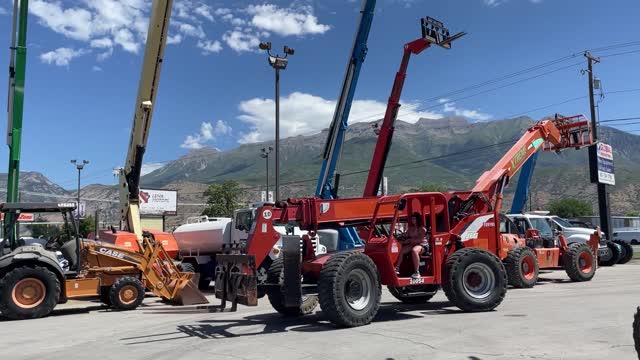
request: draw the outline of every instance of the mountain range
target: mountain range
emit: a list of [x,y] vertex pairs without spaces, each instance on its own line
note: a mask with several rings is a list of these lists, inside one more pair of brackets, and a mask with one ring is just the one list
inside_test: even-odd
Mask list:
[[[471,122],[459,117],[437,119],[421,119],[413,124],[397,120],[393,142],[384,175],[388,178],[389,193],[405,192],[424,184],[438,184],[450,189],[462,190],[472,187],[477,177],[490,168],[535,121],[528,117],[486,122]],[[203,194],[207,184],[228,180],[236,180],[245,187],[245,201],[250,202],[260,200],[259,192],[265,188],[266,160],[260,156],[262,148],[273,143],[255,143],[242,145],[228,151],[206,148],[195,150],[142,177],[142,187],[176,189],[179,195],[179,203],[190,205],[179,206],[179,216],[171,222],[181,222],[185,217],[196,215],[202,210]],[[561,153],[544,153],[539,157],[531,189],[533,207],[543,207],[552,199],[568,196],[589,200],[597,210],[595,185],[589,183],[587,150],[566,150]],[[310,196],[314,193],[328,131],[324,130],[319,134],[286,138],[280,140],[280,180],[282,196]],[[599,134],[600,140],[613,146],[617,185],[611,188],[611,204],[614,215],[640,211],[640,137],[609,127],[600,127]],[[351,124],[345,139],[339,169],[341,175],[339,195],[345,197],[361,195],[376,141],[373,122]],[[63,190],[40,173],[21,173],[21,190],[25,201],[40,201],[53,199],[42,194],[53,194],[56,199],[76,196],[74,192]],[[99,208],[107,219],[117,218],[117,187],[93,184],[82,189],[81,196],[88,199],[89,212]],[[274,190],[273,152],[269,159],[270,190]],[[0,179],[0,188],[5,189],[6,174]],[[509,205],[512,193],[506,192],[505,201]],[[508,189],[514,191],[516,178]]]

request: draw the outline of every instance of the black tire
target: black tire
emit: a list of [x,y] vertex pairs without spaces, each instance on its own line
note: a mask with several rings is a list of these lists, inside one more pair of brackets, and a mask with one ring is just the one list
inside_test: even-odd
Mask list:
[[361,252],[355,251],[341,252],[332,255],[322,267],[318,283],[319,300],[322,311],[332,323],[340,327],[352,327],[366,325],[370,323],[376,315],[380,307],[381,287],[377,267],[370,257]]
[[196,273],[196,269],[194,265],[190,263],[186,263],[182,262],[177,265],[177,266],[180,272],[190,272],[195,274]]
[[105,305],[109,307],[113,306],[112,305],[110,297],[110,286],[101,286],[100,289],[100,301]]
[[[4,275],[0,280],[0,313],[7,318],[15,320],[40,318],[47,316],[51,313],[57,304],[60,298],[61,289],[60,282],[55,274],[47,268],[35,265],[28,265],[15,268]],[[37,298],[33,301],[29,298],[23,298],[24,304],[14,300],[13,291],[20,289],[31,288],[30,292],[35,290]]]
[[[315,295],[302,296],[302,304],[298,307],[286,307],[284,303],[285,298],[281,288],[269,288],[267,294],[269,301],[274,309],[280,313],[287,316],[302,316],[312,313],[318,304],[318,297]],[[280,257],[273,262],[270,267],[267,274],[267,283],[272,284],[282,284],[284,280],[284,263],[282,257]]]
[[[503,300],[506,294],[508,281],[505,267],[498,257],[484,250],[476,248],[464,248],[455,252],[446,259],[443,270],[442,287],[447,297],[451,303],[464,311],[471,312],[490,311],[496,308]],[[471,284],[473,283],[480,281],[480,285]],[[476,290],[472,287],[482,287]]]
[[138,307],[143,302],[145,294],[145,290],[140,280],[136,278],[126,276],[118,279],[112,284],[109,294],[111,303],[114,308],[120,310],[132,310]]
[[[436,293],[438,289],[438,285],[422,285],[418,286],[410,286],[402,287],[388,286],[388,289],[392,296],[406,304],[423,304],[428,302]],[[423,294],[415,295],[411,293],[421,293]]]
[[633,328],[633,337],[636,351],[638,355],[639,360],[640,358],[640,307],[638,307],[636,313],[634,317]]
[[503,262],[507,273],[508,283],[516,288],[531,288],[536,284],[539,273],[539,266],[536,254],[533,250],[527,247],[519,247],[509,251]]
[[621,256],[621,252],[617,245],[612,242],[607,242],[606,245],[612,255],[609,259],[605,260],[599,260],[598,262],[600,266],[613,266],[619,262]]
[[615,240],[614,243],[618,244],[621,248],[622,249],[620,257],[618,264],[625,264],[630,261],[633,257],[634,253],[633,248],[630,244],[624,241],[619,240]]
[[585,281],[590,281],[594,276],[596,268],[595,257],[590,247],[584,243],[574,243],[569,244],[568,248],[563,257],[563,264],[566,272],[572,281],[580,282]]

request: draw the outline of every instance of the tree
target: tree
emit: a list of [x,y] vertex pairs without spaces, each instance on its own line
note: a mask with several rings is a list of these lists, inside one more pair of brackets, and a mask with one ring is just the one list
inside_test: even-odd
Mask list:
[[79,235],[84,238],[88,237],[89,233],[94,232],[95,230],[95,221],[94,216],[90,215],[80,220],[79,225]]
[[[33,238],[51,238],[60,235],[60,228],[54,224],[34,224],[32,225],[28,225],[28,228]],[[47,220],[39,215],[35,220],[35,222],[46,222]]]
[[228,180],[218,184],[214,184],[210,185],[203,195],[207,198],[207,205],[201,214],[204,215],[214,217],[232,217],[234,210],[239,207],[239,202],[242,191],[238,182],[232,180]]
[[593,210],[591,204],[588,202],[574,198],[563,198],[558,200],[555,200],[549,203],[548,208],[551,214],[557,215],[564,218],[572,218],[582,216],[588,216],[593,215]]
[[435,183],[423,183],[423,184],[416,188],[413,188],[409,190],[412,192],[446,192],[448,189],[443,185]]

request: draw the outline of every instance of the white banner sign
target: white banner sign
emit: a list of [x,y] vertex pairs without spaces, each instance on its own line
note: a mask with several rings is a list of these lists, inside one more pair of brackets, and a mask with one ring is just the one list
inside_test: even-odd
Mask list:
[[598,181],[603,184],[615,185],[614,165],[613,158],[613,150],[611,146],[607,144],[603,143],[597,143],[597,155],[598,177]]
[[140,201],[140,210],[141,214],[150,215],[172,215],[177,213],[177,191],[171,190],[154,190],[142,189],[139,191]]

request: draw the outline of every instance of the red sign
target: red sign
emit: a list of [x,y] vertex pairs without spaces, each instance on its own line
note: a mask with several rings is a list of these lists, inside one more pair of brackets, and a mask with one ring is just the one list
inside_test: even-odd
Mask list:
[[[35,220],[35,216],[34,214],[26,213],[21,213],[19,216],[18,221],[25,222],[32,222]],[[4,220],[5,216],[5,213],[0,213],[0,220]]]

